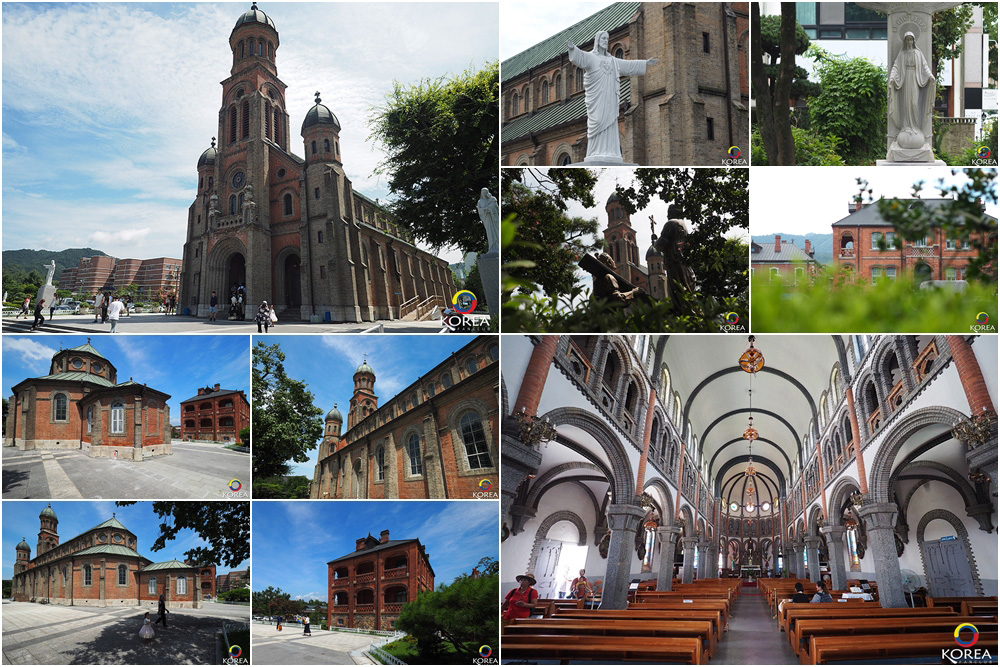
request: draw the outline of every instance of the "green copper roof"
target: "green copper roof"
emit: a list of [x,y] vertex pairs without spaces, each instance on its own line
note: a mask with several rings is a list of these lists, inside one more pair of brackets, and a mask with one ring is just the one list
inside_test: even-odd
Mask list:
[[123,530],[128,530],[125,526],[114,517],[113,517],[99,524],[90,530],[104,528],[115,528]]
[[39,379],[70,381],[85,381],[105,387],[112,387],[116,385],[108,379],[93,374],[82,372],[63,372],[40,377]]
[[122,556],[131,556],[143,558],[139,553],[127,547],[118,545],[99,545],[90,547],[75,553],[74,556],[78,556],[102,554],[108,554]]
[[70,348],[66,351],[71,351],[86,352],[94,355],[102,359],[108,360],[102,355],[88,342],[88,343],[76,347]]
[[501,81],[507,81],[538,65],[567,52],[566,40],[571,40],[578,46],[584,45],[592,41],[597,31],[602,30],[610,32],[619,27],[626,24],[640,7],[642,3],[632,2],[619,2],[612,5],[510,58],[501,63]]
[[146,572],[156,570],[176,569],[180,568],[187,569],[197,569],[197,567],[186,564],[175,559],[165,562],[155,563],[146,567],[143,571]]
[[[501,131],[501,142],[504,143],[566,123],[586,118],[585,96],[581,94],[572,98],[567,102],[551,105],[539,112],[520,116],[502,126]],[[622,77],[620,84],[620,101],[626,105],[630,104],[630,88],[631,82],[629,77]]]
[[40,512],[40,517],[49,517],[58,520],[56,514],[50,504]]

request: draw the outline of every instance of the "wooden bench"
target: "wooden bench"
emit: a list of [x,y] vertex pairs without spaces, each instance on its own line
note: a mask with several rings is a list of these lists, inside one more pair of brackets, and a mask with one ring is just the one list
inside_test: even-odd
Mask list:
[[721,635],[725,628],[721,612],[709,610],[660,610],[648,611],[625,609],[627,610],[608,610],[560,611],[552,618],[559,619],[619,619],[642,620],[678,620],[707,621],[711,622],[717,643],[721,639]]
[[628,610],[653,611],[670,611],[693,610],[703,611],[706,610],[719,612],[722,616],[723,623],[724,627],[728,628],[729,611],[729,603],[725,600],[696,600],[686,603],[681,600],[650,603],[633,603],[628,606]]
[[982,596],[935,597],[928,596],[926,598],[928,607],[950,607],[956,611],[956,613],[961,613],[961,606],[963,602],[980,603],[988,603],[997,604],[998,600],[996,596],[986,597]]
[[960,623],[969,622],[975,624],[980,631],[997,632],[997,624],[995,618],[990,620],[946,615],[947,616],[884,618],[879,618],[877,623],[859,625],[856,619],[800,619],[796,625],[792,641],[793,648],[804,664],[813,664],[809,655],[810,639],[814,636],[835,636],[858,635],[857,641],[867,641],[863,636],[874,633],[881,634],[898,634],[952,632]]
[[997,602],[971,602],[967,601],[962,603],[960,613],[964,616],[998,616],[998,606]]
[[[928,607],[912,608],[882,608],[876,603],[866,603],[862,605],[851,605],[844,603],[826,603],[822,604],[802,603],[789,603],[784,606],[782,627],[790,641],[794,633],[796,621],[800,619],[830,619],[835,618],[874,619],[893,617],[910,617],[951,615],[940,608],[936,609]],[[957,617],[953,610],[949,611]]]
[[[811,637],[809,650],[810,664],[824,664],[830,661],[857,660],[866,660],[898,658],[940,657],[942,649],[958,649],[952,631],[942,633],[886,634],[876,634],[864,635],[864,641],[844,641],[844,637]],[[988,649],[993,656],[997,655],[998,636],[996,632],[981,633],[975,649]]]
[[659,662],[677,662],[691,664],[705,664],[701,639],[693,637],[638,637],[631,641],[619,636],[563,635],[553,634],[506,634],[501,645],[504,659],[539,660],[558,660],[565,665],[571,660],[586,660],[601,663],[620,661],[633,661],[646,663]]
[[716,648],[716,638],[711,621],[688,620],[684,621],[663,619],[655,620],[613,619],[578,619],[558,618],[556,619],[516,619],[503,628],[504,637],[513,634],[553,634],[614,636],[622,638],[673,637],[695,637],[703,641],[703,655],[707,661],[714,656]]

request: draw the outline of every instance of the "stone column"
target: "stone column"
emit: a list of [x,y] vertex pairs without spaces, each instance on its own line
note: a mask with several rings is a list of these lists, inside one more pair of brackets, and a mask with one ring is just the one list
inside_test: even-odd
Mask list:
[[807,566],[810,581],[817,582],[821,580],[820,574],[819,547],[821,538],[818,536],[810,536],[804,537],[804,543],[806,552]]
[[794,541],[788,544],[791,551],[791,559],[789,568],[795,578],[799,579],[803,578],[802,558],[801,558],[803,546],[802,542]]
[[513,407],[513,412],[523,411],[530,416],[536,415],[540,399],[555,352],[559,340],[559,336],[539,336],[531,355],[520,385],[519,391]]
[[707,541],[699,541],[696,546],[698,555],[698,560],[697,579],[703,579],[708,578],[709,567],[708,566],[708,555],[707,555],[709,544]]
[[658,539],[660,543],[660,558],[656,591],[672,591],[672,580],[676,542],[681,532],[681,528],[674,526],[664,526],[656,529]]
[[425,446],[423,456],[424,475],[427,481],[428,497],[433,498],[443,498],[447,496],[445,489],[444,470],[436,420],[432,410],[422,421],[423,435]]
[[102,607],[106,606],[106,559],[100,559],[99,574],[99,606]]
[[709,546],[708,552],[707,569],[708,577],[713,578],[718,575],[718,563],[719,553],[718,542],[713,539]]
[[908,607],[903,591],[902,578],[895,544],[894,531],[898,509],[896,503],[876,503],[864,505],[857,511],[865,523],[869,541],[869,550],[875,565],[875,576],[878,586],[880,604],[883,608]]
[[142,402],[141,396],[133,396],[133,461],[143,461],[143,455]]
[[519,488],[529,477],[537,474],[542,458],[541,452],[537,449],[521,442],[514,434],[519,433],[519,425],[514,418],[509,416],[504,418],[501,433],[502,444],[501,449],[501,521],[505,521],[515,501]]
[[969,407],[971,416],[976,416],[987,411],[993,411],[993,404],[988,391],[982,370],[974,352],[964,336],[957,336],[953,335],[945,337],[958,373]]
[[401,454],[391,431],[387,436],[384,444],[386,461],[385,482],[385,498],[399,498],[399,484],[403,476],[398,469],[397,462],[397,457]]
[[826,537],[831,573],[832,590],[846,590],[846,576],[844,542],[843,541],[846,530],[844,526],[837,526],[826,526],[819,528],[820,533]]
[[601,608],[606,609],[625,609],[627,605],[627,596],[630,577],[630,568],[636,529],[646,512],[639,506],[624,504],[615,504],[608,507],[608,516],[610,535],[607,570],[605,576]]
[[682,583],[692,583],[694,574],[693,562],[694,560],[694,551],[699,538],[694,537],[682,537],[683,553]]
[[854,445],[860,492],[861,491],[863,495],[868,493],[868,487],[861,444],[861,437],[860,430],[852,388],[848,386],[845,393],[847,402],[852,441]]

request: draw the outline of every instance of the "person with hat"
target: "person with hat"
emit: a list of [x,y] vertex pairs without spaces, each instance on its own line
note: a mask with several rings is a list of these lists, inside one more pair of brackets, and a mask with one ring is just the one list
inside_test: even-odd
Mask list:
[[271,311],[266,301],[263,301],[259,308],[255,319],[258,329],[258,333],[267,333],[267,330],[271,324],[270,315]]
[[502,618],[504,622],[519,618],[528,618],[531,614],[532,607],[538,601],[538,593],[533,587],[536,581],[530,572],[516,577],[519,587],[510,591],[506,596],[502,609]]

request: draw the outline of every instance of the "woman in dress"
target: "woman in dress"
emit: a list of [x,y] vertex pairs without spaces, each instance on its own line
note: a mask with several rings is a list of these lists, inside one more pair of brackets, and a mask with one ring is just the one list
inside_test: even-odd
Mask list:
[[149,612],[146,612],[144,616],[144,621],[139,633],[140,637],[144,639],[146,644],[150,644],[151,637],[152,639],[155,633],[151,621]]
[[259,307],[255,319],[258,329],[258,333],[266,333],[271,324],[270,313],[270,309],[267,302],[265,300]]

